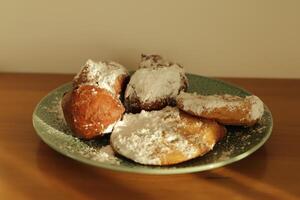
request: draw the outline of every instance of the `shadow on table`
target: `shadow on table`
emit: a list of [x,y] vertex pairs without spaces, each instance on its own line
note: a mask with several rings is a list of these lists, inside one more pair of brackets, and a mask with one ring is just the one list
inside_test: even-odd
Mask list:
[[[59,187],[63,187],[66,192],[71,194],[65,194],[70,195],[78,194],[83,197],[89,199],[117,199],[121,198],[125,200],[134,198],[141,199],[151,199],[141,192],[132,190],[132,188],[126,187],[126,183],[122,182],[118,182],[118,179],[112,179],[109,174],[116,173],[103,169],[101,169],[78,162],[59,154],[55,151],[50,148],[41,141],[39,145],[39,150],[37,154],[37,162],[38,166],[43,173]],[[122,194],[126,194],[126,196],[119,196]]]
[[259,198],[266,199],[294,199],[296,198],[291,192],[288,186],[280,185],[280,186],[272,184],[272,181],[266,180],[267,169],[271,169],[268,166],[267,150],[264,146],[256,152],[250,156],[242,160],[222,168],[201,173],[194,174],[199,178],[208,180],[212,183],[217,184],[221,187],[229,190],[243,196],[253,199]]

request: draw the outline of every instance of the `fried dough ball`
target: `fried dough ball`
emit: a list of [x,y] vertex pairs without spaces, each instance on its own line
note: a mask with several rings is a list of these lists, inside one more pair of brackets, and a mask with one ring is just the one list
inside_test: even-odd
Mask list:
[[262,116],[264,112],[264,105],[262,101],[256,96],[252,95],[244,97],[235,96],[226,94],[227,95],[207,95],[207,96],[196,94],[181,92],[177,99],[177,107],[186,112],[195,116],[201,117],[209,119],[213,119],[224,125],[234,125],[251,126],[255,124]]
[[150,111],[153,110],[159,110],[169,105],[174,106],[176,105],[176,97],[180,91],[184,91],[187,89],[188,81],[187,77],[185,76],[184,69],[178,64],[166,61],[159,55],[142,55],[142,59],[140,64],[140,68],[132,75],[126,89],[125,94],[125,101],[124,103],[127,111],[135,113],[144,110]]
[[62,106],[65,119],[67,123],[70,127],[73,132],[77,137],[85,139],[90,139],[99,136],[103,135],[105,133],[111,132],[114,125],[122,116],[125,110],[122,104],[119,99],[106,90],[95,86],[89,85],[82,85],[77,88],[65,94],[62,101]]
[[212,150],[216,143],[223,138],[226,133],[225,127],[212,120],[203,119],[184,113],[177,108],[168,106],[163,109],[158,111],[143,111],[137,114],[125,114],[122,120],[115,127],[112,133],[110,140],[112,146],[115,151],[129,159],[141,164],[152,165],[170,165],[180,163],[203,155]]

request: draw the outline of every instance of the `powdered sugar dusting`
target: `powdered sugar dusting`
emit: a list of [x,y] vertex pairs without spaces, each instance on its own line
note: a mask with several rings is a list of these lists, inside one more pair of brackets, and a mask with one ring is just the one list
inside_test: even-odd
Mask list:
[[261,118],[264,112],[264,106],[263,102],[256,96],[252,95],[251,96],[247,96],[246,99],[246,100],[250,102],[251,106],[251,109],[249,114],[249,118],[252,120],[262,119]]
[[235,151],[235,147],[233,146],[232,145],[230,149],[229,147],[229,149],[222,152],[218,158],[218,161],[222,161],[227,160],[232,157],[232,153]]
[[196,113],[200,114],[203,112],[209,112],[216,108],[226,107],[230,110],[233,110],[238,108],[242,105],[241,103],[241,99],[242,98],[233,96],[227,95],[222,96],[224,97],[217,95],[213,95],[205,96],[199,95],[195,93],[190,93],[182,92],[177,96],[177,101],[182,102],[183,106],[184,109],[191,110]]
[[177,63],[171,62],[164,59],[159,55],[150,55],[142,54],[141,58],[141,62],[140,63],[139,68],[155,68],[164,67],[177,66],[181,68],[183,67]]
[[85,158],[98,162],[111,164],[118,165],[120,164],[120,159],[116,157],[110,145],[103,146],[101,145],[99,146],[96,140],[85,141],[85,142],[76,137],[72,136],[71,131],[67,126],[64,118],[62,109],[61,104],[61,98],[55,97],[52,101],[49,106],[44,106],[43,109],[52,115],[54,119],[55,124],[59,125],[59,129],[51,126],[46,123],[36,116],[35,119],[39,124],[43,126],[45,132],[46,131],[50,141],[59,141],[59,145],[56,146],[62,150],[73,154],[75,153],[80,155]]
[[83,84],[94,85],[107,90],[114,94],[116,93],[114,86],[117,79],[119,77],[122,75],[128,76],[128,72],[127,69],[118,63],[111,61],[103,61],[95,62],[89,59],[79,72],[74,78],[75,83],[81,76],[83,76],[84,82]]
[[62,98],[57,97],[56,96],[52,102],[51,101],[51,106],[47,106],[43,107],[45,111],[54,115],[57,121],[65,125],[66,125],[66,123],[63,112],[61,104],[62,100]]
[[74,154],[74,153],[88,159],[99,162],[111,164],[118,165],[120,164],[120,160],[115,155],[112,149],[109,145],[102,147],[97,146],[93,145],[88,145],[93,141],[90,141],[86,143],[77,138],[65,133],[58,130],[50,126],[41,120],[40,118],[36,117],[35,119],[37,123],[38,123],[44,127],[44,131],[46,131],[49,138],[48,137],[48,142],[51,141],[59,141],[59,144],[55,146],[57,147],[65,152],[67,152],[70,154]]
[[[258,97],[253,95],[244,98],[237,96],[227,95],[209,95],[207,96],[199,95],[195,93],[191,94],[192,93],[181,92],[177,98],[177,103],[183,105],[183,110],[188,110],[192,111],[200,116],[205,112],[208,113],[220,108],[226,108],[227,111],[243,110],[249,114],[244,118],[250,121],[255,121],[261,118],[263,114],[264,110],[263,103]],[[245,108],[245,104],[250,104],[250,108]]]
[[198,152],[198,148],[190,144],[188,140],[181,135],[177,129],[181,125],[179,111],[177,108],[166,107],[162,110],[158,111],[147,112],[143,111],[139,114],[128,114],[124,115],[123,120],[116,125],[111,136],[111,141],[114,148],[123,155],[139,163],[145,164],[160,165],[165,156],[175,151],[180,152],[188,159],[196,156]]
[[126,90],[125,95],[126,98],[134,94],[143,102],[152,102],[164,98],[169,97],[174,98],[178,95],[179,91],[183,84],[183,81],[188,80],[185,76],[183,68],[179,65],[164,60],[159,56],[148,56],[144,60],[142,56],[142,61],[139,68],[132,76]]

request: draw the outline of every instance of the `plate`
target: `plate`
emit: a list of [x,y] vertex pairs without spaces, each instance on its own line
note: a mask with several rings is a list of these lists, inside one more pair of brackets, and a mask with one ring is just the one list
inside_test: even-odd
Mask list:
[[[103,137],[89,141],[84,141],[72,136],[70,130],[64,122],[62,113],[60,107],[60,101],[64,92],[69,91],[71,87],[71,82],[59,87],[51,92],[40,101],[36,107],[33,114],[33,125],[39,137],[47,144],[55,150],[68,157],[87,164],[103,168],[120,171],[153,174],[173,174],[188,173],[208,170],[223,166],[240,160],[250,155],[262,146],[267,140],[271,134],[273,122],[270,110],[265,106],[265,111],[261,121],[252,127],[239,127],[227,126],[228,134],[223,140],[216,144],[213,150],[201,157],[175,165],[169,166],[149,166],[138,164],[121,156],[113,157],[106,153],[107,149],[105,146],[109,144],[109,134]],[[189,84],[189,92],[195,92],[206,95],[213,94],[229,94],[241,96],[249,95],[250,93],[243,89],[219,80],[191,74],[188,74]]]

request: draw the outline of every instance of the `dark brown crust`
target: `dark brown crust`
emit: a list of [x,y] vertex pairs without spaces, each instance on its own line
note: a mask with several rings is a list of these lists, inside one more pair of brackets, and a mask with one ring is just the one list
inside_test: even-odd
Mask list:
[[150,111],[153,110],[160,110],[168,105],[173,106],[177,105],[176,104],[175,100],[172,98],[167,98],[159,100],[154,102],[148,103],[142,103],[139,98],[135,96],[136,97],[126,98],[124,102],[125,109],[126,107],[126,112],[137,113],[138,113],[142,110]]
[[180,67],[183,68],[179,63],[176,63],[168,61],[167,62],[165,61],[164,60],[162,56],[155,54],[145,55],[147,54],[141,54],[141,62],[149,60],[153,61],[151,62],[156,64],[152,65],[146,66],[141,66],[140,64],[139,68],[155,67],[156,68],[163,67],[167,67],[171,66],[175,64]]
[[120,119],[125,110],[122,104],[119,99],[113,96],[109,92],[104,89],[99,88],[95,86],[83,85],[69,92],[64,95],[62,102],[63,113],[67,123],[70,127],[73,132],[77,137],[86,139],[90,139],[103,134],[103,131],[111,124],[115,122]]

